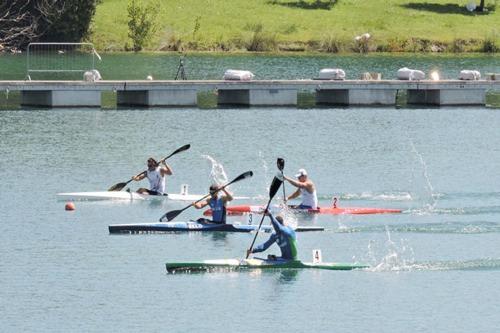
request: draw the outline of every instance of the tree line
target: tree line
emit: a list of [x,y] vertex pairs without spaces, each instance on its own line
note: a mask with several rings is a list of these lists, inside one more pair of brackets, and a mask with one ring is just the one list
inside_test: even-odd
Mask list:
[[95,13],[96,7],[101,0],[12,0],[8,1],[0,1],[0,50],[9,50],[13,51],[22,50],[31,42],[78,42],[88,36],[89,32],[90,23]]

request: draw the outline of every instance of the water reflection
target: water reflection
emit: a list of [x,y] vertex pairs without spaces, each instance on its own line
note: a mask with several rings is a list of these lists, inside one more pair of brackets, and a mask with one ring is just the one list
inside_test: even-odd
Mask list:
[[[223,245],[226,244],[227,240],[227,237],[228,233],[226,232],[212,232],[210,233],[203,233],[205,237],[206,236],[211,237],[213,241],[222,243]],[[221,244],[216,244],[219,245]]]
[[277,281],[279,284],[290,284],[296,281],[299,273],[299,270],[293,269],[289,270],[281,270],[279,275]]

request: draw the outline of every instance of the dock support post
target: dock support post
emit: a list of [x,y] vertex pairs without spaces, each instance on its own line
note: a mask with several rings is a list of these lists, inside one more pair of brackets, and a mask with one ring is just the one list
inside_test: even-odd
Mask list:
[[483,89],[467,89],[469,90],[461,89],[433,89],[431,90],[408,90],[408,98],[407,103],[410,104],[436,105],[441,106],[473,105],[486,105],[486,91]]
[[275,89],[259,89],[257,90],[251,90],[249,96],[249,102],[251,106],[297,106],[297,90]]
[[169,90],[135,90],[117,91],[117,105],[122,106],[155,106],[178,107],[197,106],[197,89],[171,89]]
[[345,89],[323,89],[319,90],[316,90],[316,105],[340,105],[347,106],[349,103],[349,90]]
[[217,92],[217,101],[218,105],[225,105],[246,106],[250,106],[250,94],[248,89],[219,89]]
[[397,90],[393,89],[322,89],[316,91],[316,103],[319,105],[373,105],[395,105],[395,102]]
[[59,107],[101,107],[101,91],[97,90],[23,90],[21,93],[21,105],[28,106]]

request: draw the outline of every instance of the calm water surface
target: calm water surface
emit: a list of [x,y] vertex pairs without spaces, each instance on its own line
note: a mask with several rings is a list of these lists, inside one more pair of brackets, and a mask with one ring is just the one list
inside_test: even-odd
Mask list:
[[[500,55],[477,54],[459,55],[448,54],[444,55],[434,54],[376,54],[362,55],[340,54],[281,54],[277,55],[261,54],[243,54],[239,55],[213,54],[188,54],[184,59],[184,66],[188,79],[221,79],[225,70],[230,69],[242,69],[252,71],[255,75],[255,79],[310,79],[318,76],[319,70],[323,68],[341,68],[345,70],[347,79],[359,79],[362,72],[380,72],[383,79],[396,79],[396,73],[399,68],[406,67],[422,70],[428,74],[432,71],[439,71],[441,79],[457,79],[461,69],[477,69],[483,74],[500,72]],[[181,54],[169,53],[102,53],[102,61],[96,61],[96,67],[101,73],[104,80],[128,80],[145,79],[149,74],[156,79],[174,79],[177,73]],[[26,55],[0,55],[0,80],[23,80],[26,75]],[[71,76],[58,76],[45,73],[32,75],[32,79],[81,79],[81,73]],[[69,59],[67,66],[71,64]]]
[[[98,332],[108,331],[313,332],[496,332],[500,325],[499,310],[500,256],[500,111],[482,108],[405,109],[367,108],[300,110],[279,108],[206,110],[192,109],[114,110],[21,110],[0,112],[0,220],[3,228],[0,238],[1,259],[0,264],[0,330],[6,332],[23,331]],[[186,183],[192,193],[204,193],[209,184],[212,165],[206,154],[221,163],[230,179],[245,171],[254,170],[255,176],[232,187],[235,194],[256,197],[249,203],[264,203],[278,156],[286,159],[285,173],[291,175],[304,166],[317,185],[322,205],[328,205],[332,196],[340,197],[340,206],[394,207],[404,209],[404,214],[369,216],[334,216],[298,217],[298,224],[325,226],[327,232],[299,234],[299,257],[310,262],[312,249],[321,249],[324,261],[368,262],[374,268],[355,271],[286,271],[166,275],[164,262],[225,258],[241,258],[252,240],[252,234],[207,234],[109,235],[107,228],[112,223],[152,222],[166,211],[183,207],[182,203],[147,203],[77,202],[75,212],[66,212],[55,196],[56,192],[104,190],[142,170],[148,156],[164,157],[188,142],[193,148],[170,159],[174,174],[168,181],[169,192],[176,192]],[[190,208],[178,220],[196,219],[200,213]],[[259,235],[258,243],[268,238],[269,234]],[[144,184],[133,183],[132,190]]]

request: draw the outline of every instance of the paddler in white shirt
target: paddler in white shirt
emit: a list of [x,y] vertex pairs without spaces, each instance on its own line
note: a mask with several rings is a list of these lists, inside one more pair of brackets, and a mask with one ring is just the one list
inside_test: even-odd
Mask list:
[[172,170],[170,166],[164,161],[162,161],[163,166],[160,166],[158,162],[154,158],[150,157],[147,161],[147,171],[137,176],[132,177],[132,180],[139,181],[145,178],[149,180],[150,185],[150,189],[142,188],[138,189],[137,193],[143,194],[156,195],[165,195],[165,180],[167,175],[172,175]]
[[298,188],[296,191],[287,197],[285,201],[287,201],[301,196],[302,201],[300,205],[289,206],[292,208],[301,209],[317,209],[318,201],[316,192],[316,188],[314,184],[308,177],[307,171],[304,169],[300,169],[296,175],[297,180],[284,176],[284,179],[288,181],[292,185]]

